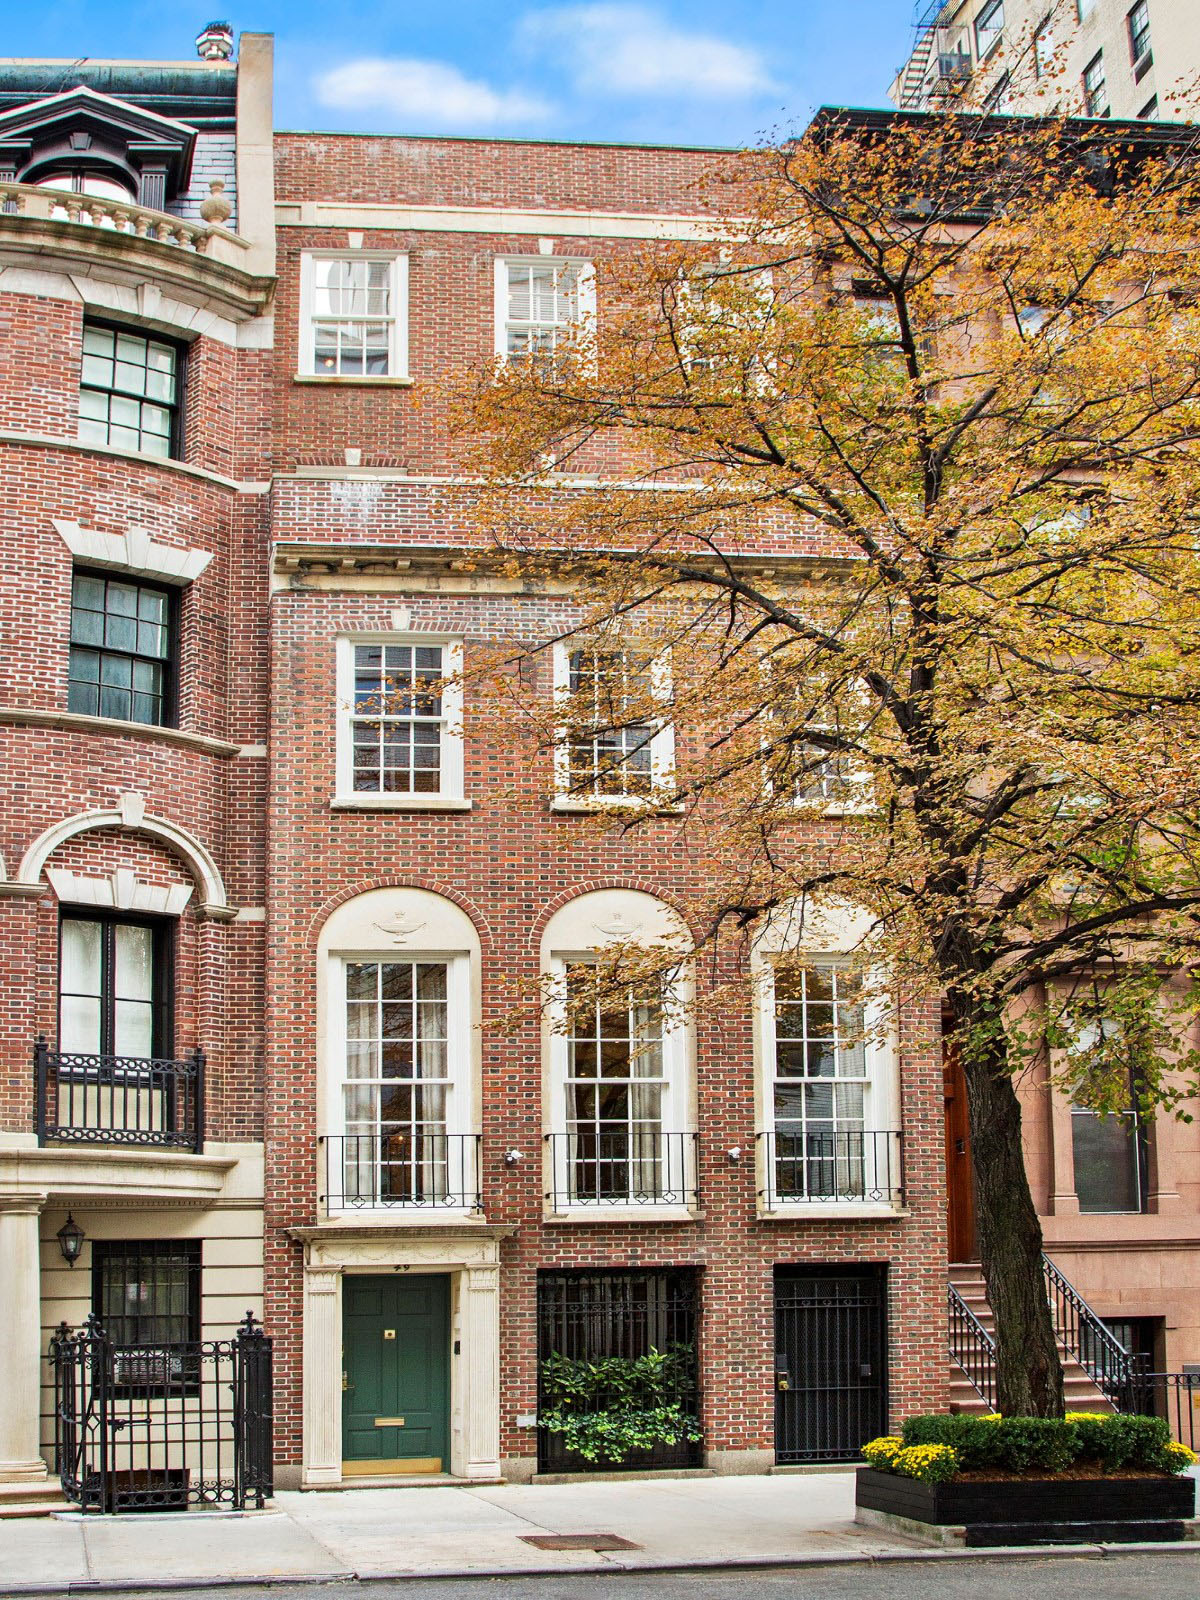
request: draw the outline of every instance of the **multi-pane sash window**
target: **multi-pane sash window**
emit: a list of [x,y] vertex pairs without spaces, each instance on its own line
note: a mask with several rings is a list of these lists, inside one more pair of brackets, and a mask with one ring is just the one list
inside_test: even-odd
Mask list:
[[496,271],[496,354],[507,360],[522,360],[533,356],[552,357],[561,346],[569,341],[594,311],[594,281],[590,265],[536,258],[498,260]]
[[446,674],[443,648],[439,645],[371,644],[353,646],[353,707],[351,715],[353,782],[354,792],[436,794],[443,789],[443,749],[446,721],[441,687]]
[[566,672],[560,702],[564,720],[560,751],[563,757],[560,786],[567,796],[618,801],[648,797],[668,781],[668,730],[663,718],[652,714],[654,704],[669,698],[661,665],[641,654],[618,648],[587,646],[571,650],[565,654]]
[[301,372],[306,375],[355,378],[405,376],[406,356],[406,257],[377,257],[358,254],[344,257],[305,256],[302,266],[302,298],[305,310],[305,326],[302,331]]
[[1099,51],[1083,70],[1083,85],[1086,114],[1091,117],[1106,117],[1109,113],[1109,104],[1107,92],[1106,77],[1102,51]]
[[976,55],[981,61],[985,58],[1002,35],[1005,23],[1003,0],[993,0],[981,10],[975,22]]
[[80,395],[79,439],[168,458],[179,454],[179,418],[183,358],[179,345],[101,324],[85,323]]
[[173,651],[173,603],[171,593],[161,588],[98,574],[75,572],[72,588],[71,639],[68,678],[68,710],[148,724],[164,724],[171,720],[171,671]]
[[59,1027],[60,1050],[66,1053],[96,1054],[141,1059],[164,1056],[169,1049],[166,991],[166,953],[164,929],[159,925],[98,915],[64,914],[60,926]]
[[623,1003],[601,992],[594,966],[579,962],[566,967],[568,1026],[566,1081],[567,1195],[571,1201],[653,1200],[663,1195],[670,1182],[664,1173],[663,1124],[664,1100],[668,1087],[664,1053],[663,1010],[659,993],[628,994]]
[[1134,65],[1139,64],[1148,53],[1150,48],[1150,21],[1148,0],[1138,0],[1127,15],[1127,22],[1131,56],[1131,60]]
[[775,1191],[783,1199],[856,1198],[868,1188],[873,1154],[867,1147],[866,1108],[868,1080],[860,983],[843,965],[816,962],[776,970],[774,984],[774,1042],[773,1087]]
[[344,1197],[351,1202],[436,1201],[462,1187],[453,1170],[453,1156],[447,1135],[453,1080],[449,1049],[448,970],[446,961],[347,961],[345,998],[346,1036],[343,1105],[345,1141]]

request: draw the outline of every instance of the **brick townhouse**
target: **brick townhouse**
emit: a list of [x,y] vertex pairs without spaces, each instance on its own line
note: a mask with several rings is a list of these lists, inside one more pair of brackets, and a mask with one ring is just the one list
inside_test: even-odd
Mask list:
[[[948,1398],[946,1162],[960,1161],[952,1069],[945,1080],[929,1017],[900,1010],[889,1033],[852,1047],[844,958],[858,936],[854,910],[809,929],[803,987],[772,992],[772,959],[784,936],[765,929],[723,1009],[579,1008],[568,1029],[510,1016],[513,981],[553,973],[578,986],[604,944],[638,935],[689,948],[679,910],[697,871],[669,824],[562,843],[611,780],[562,791],[472,719],[470,665],[500,637],[532,638],[572,615],[572,596],[514,584],[470,546],[438,385],[451,374],[548,341],[594,297],[592,267],[651,238],[707,238],[715,229],[694,188],[712,150],[272,132],[270,38],[212,27],[191,62],[0,63],[0,446],[6,469],[10,556],[1,588],[0,944],[6,1001],[0,1020],[0,1351],[8,1379],[0,1426],[0,1496],[40,1494],[49,1463],[74,1499],[101,1508],[242,1500],[263,1419],[273,1413],[275,1484],[314,1486],[435,1474],[486,1481],[585,1466],[538,1418],[550,1358],[671,1354],[672,1396],[697,1425],[628,1464],[737,1472],[852,1455],[863,1436]],[[1041,1201],[1084,1270],[1117,1239],[1122,1269],[1100,1311],[1145,1322],[1171,1365],[1200,1353],[1195,1298],[1129,1261],[1195,1261],[1194,1150],[1164,1136],[1116,1231],[1074,1184],[1071,1114],[1045,1096],[1031,1108],[1031,1148],[1055,1181]],[[548,658],[526,686],[538,696],[601,669],[585,651]],[[951,1185],[955,1250],[969,1254],[969,1187]],[[259,1336],[249,1310],[273,1341],[274,1403],[251,1356]],[[648,749],[656,772],[671,763],[669,714]],[[616,763],[619,785],[643,780],[637,748]],[[819,1065],[796,1071],[795,1038]],[[96,1467],[96,1427],[112,1447]]]

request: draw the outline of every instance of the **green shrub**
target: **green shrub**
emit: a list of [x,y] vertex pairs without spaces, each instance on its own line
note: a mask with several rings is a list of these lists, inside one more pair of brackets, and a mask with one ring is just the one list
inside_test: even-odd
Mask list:
[[1180,1472],[1191,1463],[1172,1443],[1168,1426],[1162,1419],[1135,1415],[1073,1412],[1061,1419],[930,1414],[909,1418],[902,1426],[902,1440],[905,1447],[941,1445],[955,1450],[961,1470],[995,1469],[1014,1472],[1037,1471],[1055,1474],[1078,1460],[1098,1463],[1105,1471],[1144,1469]]

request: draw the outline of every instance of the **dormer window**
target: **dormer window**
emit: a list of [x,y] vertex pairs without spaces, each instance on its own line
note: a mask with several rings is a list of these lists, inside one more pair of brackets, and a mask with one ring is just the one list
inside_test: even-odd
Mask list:
[[60,94],[0,113],[0,179],[143,205],[160,211],[188,188],[197,129],[191,126],[81,85]]

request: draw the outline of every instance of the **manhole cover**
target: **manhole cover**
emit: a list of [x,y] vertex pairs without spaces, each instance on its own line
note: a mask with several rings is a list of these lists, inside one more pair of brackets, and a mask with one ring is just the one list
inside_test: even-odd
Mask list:
[[587,1550],[596,1551],[619,1550],[635,1550],[642,1547],[632,1541],[609,1533],[579,1533],[575,1534],[547,1534],[518,1536],[522,1541],[544,1550]]

